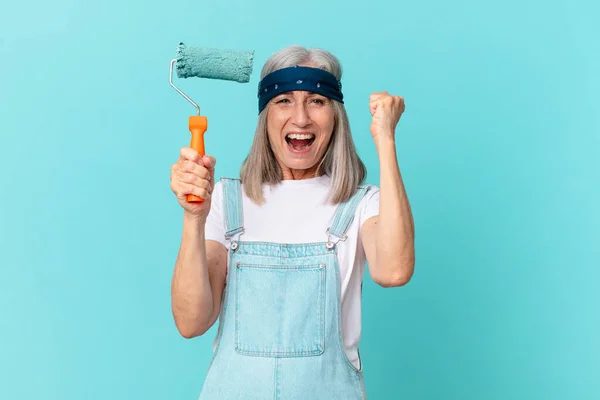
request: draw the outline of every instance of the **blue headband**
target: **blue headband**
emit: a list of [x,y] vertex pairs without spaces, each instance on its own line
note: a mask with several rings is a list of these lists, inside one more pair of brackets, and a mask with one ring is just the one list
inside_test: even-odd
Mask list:
[[300,66],[294,66],[277,70],[265,76],[259,84],[258,94],[259,102],[259,113],[263,110],[269,101],[280,94],[295,90],[300,90],[314,92],[343,103],[343,95],[341,91],[341,82],[331,73],[319,68]]

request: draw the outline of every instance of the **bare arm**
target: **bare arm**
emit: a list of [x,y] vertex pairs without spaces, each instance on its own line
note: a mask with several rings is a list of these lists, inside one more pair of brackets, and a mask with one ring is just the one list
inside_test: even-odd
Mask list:
[[173,275],[171,292],[173,317],[178,330],[183,337],[190,338],[202,335],[214,324],[219,314],[226,276],[227,250],[221,243],[211,240],[205,241],[205,220],[186,215],[184,218],[182,240]]
[[361,231],[362,241],[368,261],[370,274],[374,282],[384,287],[391,287],[405,285],[413,276],[415,260],[414,241],[414,224],[411,209],[398,166],[394,142],[378,142],[380,162],[380,202],[379,215],[370,218],[364,222]]
[[414,240],[414,223],[411,209],[402,179],[397,159],[395,144],[395,132],[396,126],[405,108],[404,99],[399,96],[392,96],[386,91],[371,94],[369,107],[373,118],[371,126],[371,130],[378,154],[380,165],[380,198],[379,215],[371,218],[363,223],[361,230],[363,245],[369,266],[370,275],[375,282],[384,287],[391,287],[404,285],[410,280],[414,272],[415,257]]

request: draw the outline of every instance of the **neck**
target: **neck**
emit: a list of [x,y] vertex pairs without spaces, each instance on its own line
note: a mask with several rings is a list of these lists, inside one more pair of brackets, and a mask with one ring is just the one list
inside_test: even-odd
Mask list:
[[296,180],[309,179],[317,177],[316,173],[317,171],[317,165],[308,169],[291,169],[281,165],[282,175],[282,180]]

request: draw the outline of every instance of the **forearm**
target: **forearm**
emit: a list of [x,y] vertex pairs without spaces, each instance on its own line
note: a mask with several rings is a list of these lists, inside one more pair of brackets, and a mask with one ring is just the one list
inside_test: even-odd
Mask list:
[[186,215],[184,217],[182,239],[173,275],[171,292],[172,302],[172,309],[176,325],[183,336],[190,337],[201,334],[207,329],[214,309],[209,276],[205,237],[205,221]]
[[394,140],[386,137],[375,141],[380,162],[380,204],[378,221],[376,233],[376,265],[379,275],[394,283],[402,284],[408,281],[412,275],[415,261],[414,246],[414,224],[411,210],[400,172]]

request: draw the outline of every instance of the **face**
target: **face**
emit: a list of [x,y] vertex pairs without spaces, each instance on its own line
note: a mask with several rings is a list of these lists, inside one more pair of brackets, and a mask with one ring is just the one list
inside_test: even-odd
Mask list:
[[268,111],[267,120],[268,137],[274,154],[284,173],[284,179],[300,179],[304,176],[308,177],[315,171],[325,152],[332,136],[334,125],[334,112],[332,100],[318,94],[304,91],[294,91],[283,93],[271,100]]

